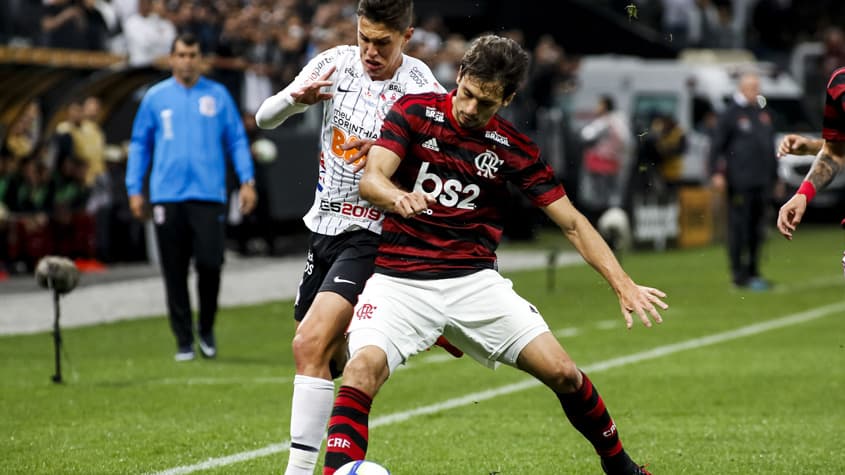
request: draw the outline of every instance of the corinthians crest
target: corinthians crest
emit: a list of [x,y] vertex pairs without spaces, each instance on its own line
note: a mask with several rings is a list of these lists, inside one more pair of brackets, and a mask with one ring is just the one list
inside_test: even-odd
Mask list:
[[500,159],[495,153],[487,149],[486,151],[476,156],[474,160],[475,167],[477,168],[477,175],[490,179],[495,178],[495,174],[498,170],[499,167],[504,161]]

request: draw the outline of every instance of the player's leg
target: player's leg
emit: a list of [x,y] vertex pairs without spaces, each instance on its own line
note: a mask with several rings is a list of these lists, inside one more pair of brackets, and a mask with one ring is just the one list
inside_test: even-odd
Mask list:
[[[446,329],[446,334],[472,357],[483,362],[499,362],[514,366],[534,376],[554,391],[571,422],[594,446],[613,473],[638,473],[631,471],[616,471],[618,461],[630,461],[624,453],[613,423],[597,391],[550,332],[548,326],[537,309],[513,290],[511,282],[492,270],[485,270],[464,278],[455,280],[449,313],[452,317]],[[456,330],[460,335],[451,335]],[[638,469],[631,461],[631,467]]]
[[179,351],[177,358],[188,359],[188,355],[192,355],[193,334],[192,323],[192,316],[187,278],[192,251],[191,244],[191,238],[186,216],[182,207],[184,203],[165,203],[153,205],[153,219],[163,279],[165,284],[167,305],[171,328],[176,338]]
[[[368,443],[368,434],[369,414],[374,397],[389,375],[388,357],[382,348],[374,345],[367,345],[354,353],[344,368],[343,378],[335,400],[328,430],[325,461],[323,475],[331,475],[340,467],[353,460],[365,459]],[[385,336],[373,331],[372,336],[383,338]]]
[[[418,282],[375,274],[368,282],[356,306],[347,337],[351,357],[344,370],[343,379],[337,395],[329,424],[324,471],[324,475],[331,475],[340,467],[350,461],[365,458],[368,442],[369,413],[373,398],[395,368],[412,356],[429,348],[440,334],[444,324],[442,308],[437,307],[442,300],[437,293],[417,287]],[[431,281],[425,281],[423,287],[430,287]]]
[[296,369],[292,401],[290,430],[291,446],[285,475],[313,474],[325,430],[330,417],[334,395],[333,371],[341,371],[345,360],[345,341],[343,336],[352,315],[354,302],[372,272],[378,236],[365,230],[333,237],[314,235],[310,242],[306,267],[298,294],[295,317],[299,321],[292,345]]
[[536,337],[521,350],[517,361],[517,367],[536,377],[554,392],[571,424],[592,444],[600,458],[605,474],[638,475],[647,473],[631,460],[624,450],[618,434],[616,425],[606,408],[603,400],[589,378],[577,368],[574,362],[552,334],[547,332]]
[[224,260],[225,240],[225,206],[217,203],[196,202],[198,203],[186,203],[186,209],[192,230],[194,254],[194,265],[197,275],[198,315],[197,331],[200,349],[203,356],[209,358],[215,357],[217,352],[216,341],[214,334],[214,325],[217,312],[222,269]]

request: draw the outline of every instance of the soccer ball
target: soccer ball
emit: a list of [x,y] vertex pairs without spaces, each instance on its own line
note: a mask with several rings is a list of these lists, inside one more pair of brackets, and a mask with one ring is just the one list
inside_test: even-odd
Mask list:
[[257,161],[261,163],[268,163],[272,162],[277,158],[278,154],[277,148],[274,142],[266,138],[262,138],[255,141],[252,145],[251,150]]
[[335,473],[335,475],[390,475],[390,471],[378,464],[367,460],[356,460],[348,463],[339,468]]

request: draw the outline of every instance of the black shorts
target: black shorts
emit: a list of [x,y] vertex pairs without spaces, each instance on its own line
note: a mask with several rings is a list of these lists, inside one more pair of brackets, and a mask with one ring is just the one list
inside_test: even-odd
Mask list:
[[294,315],[295,321],[302,321],[318,293],[327,291],[337,293],[354,305],[367,280],[372,274],[380,236],[370,231],[362,230],[342,234],[335,236],[330,236],[313,233],[310,238],[305,267],[296,298]]

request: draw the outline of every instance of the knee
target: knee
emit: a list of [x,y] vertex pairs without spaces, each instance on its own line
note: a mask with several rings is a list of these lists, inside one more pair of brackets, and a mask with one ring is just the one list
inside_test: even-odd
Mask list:
[[355,387],[373,396],[384,383],[389,375],[389,370],[386,356],[380,348],[374,347],[366,347],[356,352],[347,363],[343,372],[343,380],[342,384]]
[[546,384],[557,392],[564,393],[571,393],[577,391],[581,385],[581,373],[573,361],[568,359],[558,361],[554,363],[547,374]]
[[312,362],[316,363],[323,359],[328,360],[330,351],[329,350],[331,342],[326,332],[322,332],[310,325],[304,324],[300,324],[292,341],[292,350],[294,357],[297,362]]

